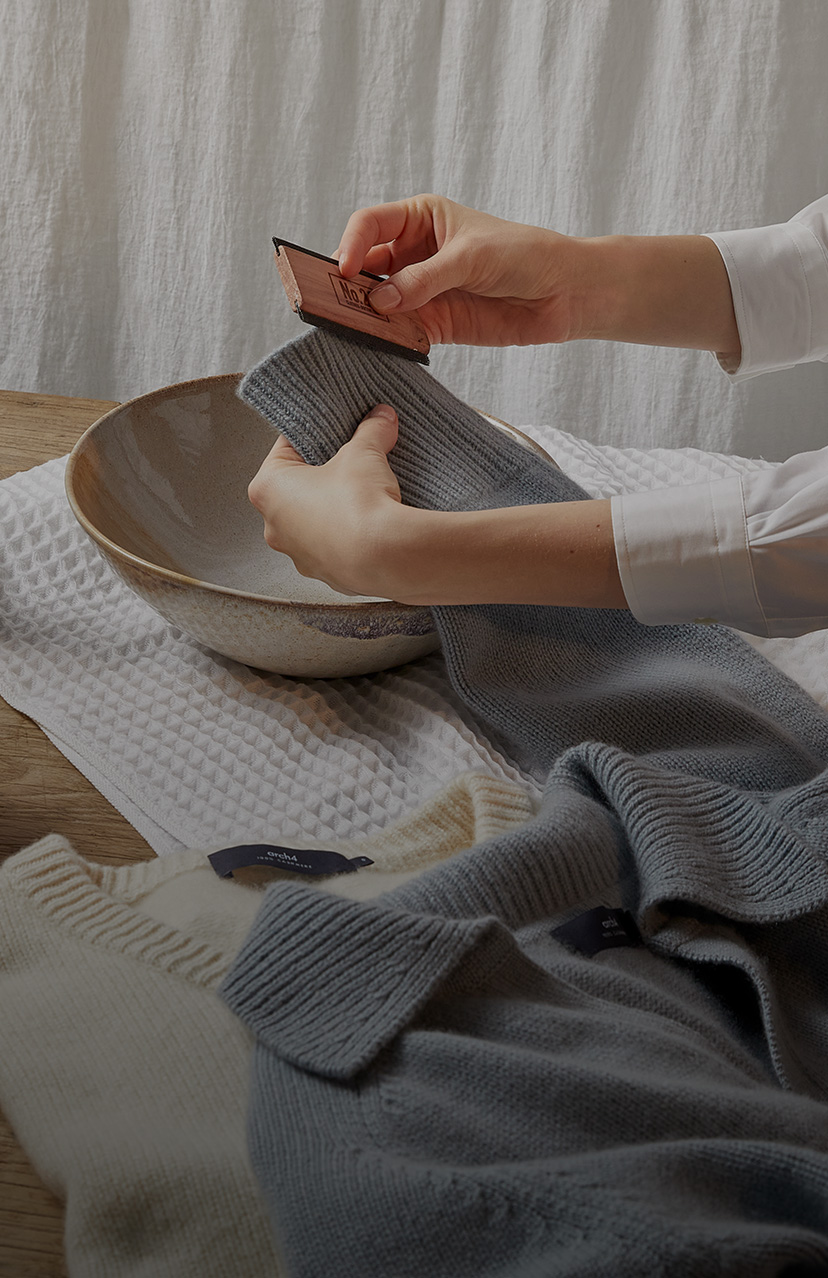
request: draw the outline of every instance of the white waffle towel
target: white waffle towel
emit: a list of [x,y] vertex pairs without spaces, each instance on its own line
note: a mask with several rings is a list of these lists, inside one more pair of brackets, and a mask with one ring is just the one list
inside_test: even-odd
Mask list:
[[[188,847],[264,841],[327,842],[374,834],[440,791],[451,778],[470,771],[521,783],[531,797],[538,795],[537,784],[494,748],[450,687],[439,653],[402,668],[353,679],[300,681],[257,672],[208,651],[165,621],[127,588],[101,558],[72,515],[63,489],[64,458],[0,482],[0,695],[36,721],[67,758],[123,813],[159,855]],[[552,428],[524,427],[593,496],[726,476],[766,464],[688,449],[643,451],[594,445]],[[828,708],[828,663],[824,633],[793,640],[753,641]]]

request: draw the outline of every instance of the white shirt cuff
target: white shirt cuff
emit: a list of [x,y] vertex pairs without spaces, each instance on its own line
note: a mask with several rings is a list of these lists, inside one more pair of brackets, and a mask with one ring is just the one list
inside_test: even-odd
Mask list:
[[737,324],[743,352],[737,369],[723,354],[718,361],[734,381],[805,362],[828,359],[828,248],[826,230],[828,206],[823,198],[790,221],[773,226],[707,234],[720,250],[730,281]]
[[747,534],[750,547],[752,569],[758,595],[761,600],[769,635],[788,637],[828,627],[828,447],[794,456],[778,466],[744,475],[743,482]]
[[611,499],[614,540],[620,576],[627,603],[637,619],[645,625],[717,622],[765,636],[767,628],[755,587],[748,544],[741,479],[737,477],[705,483],[620,495]]

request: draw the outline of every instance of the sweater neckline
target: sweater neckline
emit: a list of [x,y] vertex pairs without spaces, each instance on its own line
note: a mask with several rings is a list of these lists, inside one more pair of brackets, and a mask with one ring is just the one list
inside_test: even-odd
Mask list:
[[[119,872],[135,870],[148,888],[163,878],[152,861],[148,874],[143,863],[118,868],[84,860],[63,836],[52,833],[9,859],[0,871],[31,904],[58,926],[90,944],[106,948],[206,987],[217,987],[233,957],[169,924],[155,920],[135,907],[123,904],[109,893],[117,887]],[[193,869],[202,861],[202,852],[180,854],[191,859]]]

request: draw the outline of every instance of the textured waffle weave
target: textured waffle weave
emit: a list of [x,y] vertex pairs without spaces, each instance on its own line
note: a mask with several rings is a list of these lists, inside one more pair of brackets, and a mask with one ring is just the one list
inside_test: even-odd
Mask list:
[[[40,724],[57,746],[136,827],[160,855],[179,848],[276,837],[325,841],[375,833],[440,790],[450,778],[471,771],[522,782],[531,794],[536,786],[489,742],[476,721],[452,691],[439,654],[400,669],[358,679],[304,682],[260,674],[209,652],[165,621],[127,588],[106,565],[72,516],[63,488],[64,458],[0,482],[0,694]],[[525,427],[590,494],[603,495],[734,474],[765,464],[687,449],[643,451],[596,446],[551,427]],[[828,656],[824,634],[793,640],[754,641],[766,654],[828,707]]]

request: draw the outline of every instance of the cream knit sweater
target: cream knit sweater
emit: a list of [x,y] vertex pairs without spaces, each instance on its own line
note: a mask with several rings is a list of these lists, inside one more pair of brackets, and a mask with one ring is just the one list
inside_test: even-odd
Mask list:
[[[43,1181],[66,1205],[66,1260],[72,1278],[272,1278],[281,1271],[249,1161],[244,1134],[252,1037],[214,991],[251,926],[262,892],[216,876],[201,850],[129,866],[107,867],[86,861],[56,834],[11,857],[0,870],[0,1102]],[[371,840],[330,846],[375,859],[374,868],[318,883],[344,896],[370,897],[433,862],[529,819],[529,799],[518,787],[485,776],[469,775],[457,779],[427,805]]]

